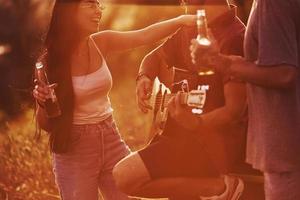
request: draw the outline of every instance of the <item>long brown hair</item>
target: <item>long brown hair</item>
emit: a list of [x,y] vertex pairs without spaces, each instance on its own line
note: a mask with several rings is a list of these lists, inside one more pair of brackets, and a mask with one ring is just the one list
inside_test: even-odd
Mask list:
[[54,6],[52,17],[48,33],[46,38],[45,45],[47,52],[45,62],[49,76],[50,83],[59,83],[56,91],[62,114],[62,115],[56,118],[49,119],[50,129],[50,147],[52,152],[59,153],[66,152],[68,147],[72,125],[73,116],[74,98],[71,71],[71,55],[78,44],[80,39],[80,33],[76,18],[73,16],[76,16],[80,0],[57,0]]

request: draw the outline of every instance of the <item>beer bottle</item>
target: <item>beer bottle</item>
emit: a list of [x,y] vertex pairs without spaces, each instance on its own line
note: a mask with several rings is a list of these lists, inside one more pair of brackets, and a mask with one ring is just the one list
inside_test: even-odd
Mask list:
[[57,117],[61,115],[61,111],[56,94],[54,88],[55,83],[50,85],[45,68],[41,61],[36,63],[37,78],[38,80],[42,85],[47,87],[49,92],[47,98],[45,102],[45,112],[46,110],[47,117],[52,118]]
[[[208,34],[208,30],[207,23],[206,14],[204,9],[199,9],[201,10],[197,10],[197,36],[196,40],[200,45],[209,47],[211,44],[212,43],[209,38]],[[203,57],[199,63],[197,65],[198,75],[210,75],[214,74],[213,70],[208,66],[206,58]],[[196,64],[194,60],[193,62],[195,64]]]
[[208,37],[208,32],[207,23],[206,14],[204,9],[199,9],[201,10],[197,10],[197,29],[198,33],[197,38],[196,38],[199,43],[199,44],[207,46],[211,45],[211,42]]

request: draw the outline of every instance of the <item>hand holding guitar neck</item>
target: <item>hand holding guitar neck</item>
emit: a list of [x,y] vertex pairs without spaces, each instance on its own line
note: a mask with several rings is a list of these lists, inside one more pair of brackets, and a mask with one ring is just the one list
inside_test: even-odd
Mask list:
[[[154,129],[163,130],[169,112],[172,117],[172,114],[174,119],[181,118],[182,113],[187,119],[194,118],[198,118],[192,110],[193,108],[197,110],[197,114],[202,114],[206,98],[206,94],[207,86],[202,86],[197,90],[193,90],[189,92],[180,92],[177,94],[171,93],[173,94],[167,94],[165,89],[164,93],[161,88],[155,96],[154,100],[153,113],[154,111],[153,124]],[[176,103],[174,102],[176,98]],[[189,122],[186,124],[190,124]],[[190,128],[193,126],[189,127]]]
[[168,103],[168,110],[171,117],[176,120],[176,122],[186,129],[189,130],[193,131],[196,130],[199,124],[199,117],[191,112],[192,108],[187,106],[185,105],[187,104],[183,104],[187,99],[188,101],[188,97],[185,96],[189,94],[187,93],[186,93],[178,92],[175,96],[171,97],[170,101]]
[[[180,92],[180,94],[179,101],[181,105],[187,105],[187,106],[201,109],[205,106],[204,105],[206,97],[206,91],[204,90],[193,90],[189,92]],[[163,95],[161,94],[156,94],[154,107],[159,107],[166,108],[168,103],[173,96],[174,98],[177,94],[172,93],[170,94],[164,93]]]

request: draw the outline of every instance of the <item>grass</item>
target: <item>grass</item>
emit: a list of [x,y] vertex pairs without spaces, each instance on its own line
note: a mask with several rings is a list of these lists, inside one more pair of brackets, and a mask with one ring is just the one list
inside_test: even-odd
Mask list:
[[34,132],[33,111],[29,111],[25,114],[26,115],[12,121],[6,122],[6,127],[1,130],[0,141],[0,187],[2,198],[8,195],[8,199],[19,200],[40,200],[47,199],[51,200],[53,195],[57,194],[57,190],[54,184],[54,179],[52,171],[48,147],[47,137],[43,136],[38,143],[34,138]]

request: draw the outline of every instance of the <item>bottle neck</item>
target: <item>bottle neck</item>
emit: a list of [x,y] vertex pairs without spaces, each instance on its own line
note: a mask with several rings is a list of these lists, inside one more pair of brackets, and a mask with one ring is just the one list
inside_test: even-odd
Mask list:
[[49,83],[47,75],[44,67],[42,67],[44,66],[37,68],[37,77],[39,81],[43,82],[43,84],[49,85]]
[[202,9],[204,9],[206,12],[206,16],[208,23],[215,20],[217,18],[226,12],[228,12],[230,10],[230,6],[228,5],[215,5],[213,6],[205,5],[203,6],[188,6],[188,14],[196,14],[197,10]]
[[196,37],[203,37],[207,38],[208,37],[207,30],[207,21],[205,15],[201,15],[203,16],[198,16],[197,22],[197,26],[198,36]]

